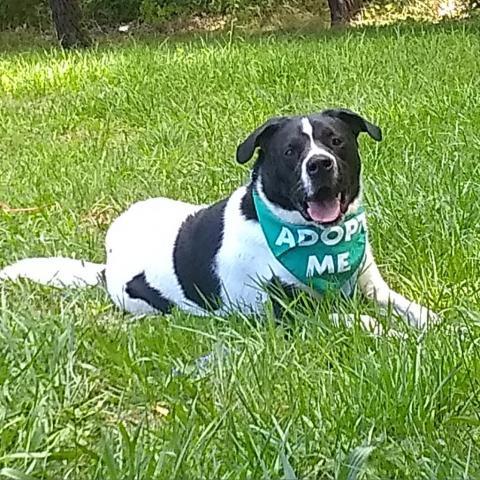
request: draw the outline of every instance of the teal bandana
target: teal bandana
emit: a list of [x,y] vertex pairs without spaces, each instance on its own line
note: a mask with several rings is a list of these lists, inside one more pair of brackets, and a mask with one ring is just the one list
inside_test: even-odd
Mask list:
[[256,191],[253,191],[253,198],[259,221],[269,247],[276,259],[292,274],[302,283],[323,294],[330,290],[340,291],[349,297],[353,293],[359,271],[364,261],[366,246],[366,218],[364,209],[360,207],[355,213],[345,216],[341,223],[330,227],[303,225],[297,225],[281,221],[265,204]]

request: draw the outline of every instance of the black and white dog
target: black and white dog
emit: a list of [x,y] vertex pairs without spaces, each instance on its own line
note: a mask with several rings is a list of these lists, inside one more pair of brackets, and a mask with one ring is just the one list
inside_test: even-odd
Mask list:
[[[268,284],[280,285],[287,290],[304,289],[316,293],[283,265],[273,254],[260,225],[255,200],[255,194],[272,216],[289,225],[324,230],[343,228],[345,218],[355,214],[361,207],[360,161],[357,139],[360,132],[367,132],[374,140],[381,140],[381,130],[357,114],[346,109],[334,109],[307,116],[273,117],[251,133],[237,149],[237,162],[244,164],[259,150],[248,184],[237,189],[228,198],[207,206],[194,205],[166,198],[156,198],[136,203],[114,221],[106,236],[106,265],[58,257],[24,259],[0,271],[0,279],[29,278],[38,282],[62,287],[96,285],[104,276],[109,294],[117,306],[134,314],[167,313],[175,306],[194,314],[224,314],[230,311],[260,312],[268,297]],[[411,324],[421,328],[437,320],[437,314],[391,290],[380,274],[367,242],[355,284],[366,297],[373,299],[384,309],[390,307]],[[361,321],[372,327],[373,318],[362,316]],[[324,262],[321,268],[326,269],[330,265]],[[343,259],[343,270],[349,268]]]

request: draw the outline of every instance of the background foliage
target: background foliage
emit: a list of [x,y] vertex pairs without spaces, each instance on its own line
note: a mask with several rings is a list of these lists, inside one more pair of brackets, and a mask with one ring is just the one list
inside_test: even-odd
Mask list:
[[[326,2],[314,2],[310,0],[301,1],[293,0],[289,2],[285,0],[85,0],[81,1],[85,19],[104,25],[115,25],[122,22],[139,21],[156,22],[182,16],[196,14],[231,14],[237,12],[271,12],[281,6],[290,5],[310,9],[314,6],[325,10],[327,6]],[[47,0],[5,0],[0,5],[0,28],[10,28],[25,25],[36,25],[45,26],[49,21]]]
[[[194,15],[267,16],[274,14],[280,10],[297,13],[302,12],[315,15],[328,13],[328,6],[326,0],[80,0],[86,22],[103,26],[117,26],[122,23],[138,21],[154,24]],[[479,0],[378,0],[370,1],[366,0],[357,20],[361,23],[389,23],[393,21],[410,19],[431,21],[446,16],[463,16],[479,5]],[[24,26],[37,27],[43,29],[49,28],[50,22],[48,0],[1,0],[0,5],[0,29],[13,28]]]

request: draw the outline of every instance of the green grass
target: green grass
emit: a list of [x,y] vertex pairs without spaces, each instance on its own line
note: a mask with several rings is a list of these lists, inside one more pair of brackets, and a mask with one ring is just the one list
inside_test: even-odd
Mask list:
[[[270,115],[316,111],[328,106],[345,106],[360,112],[383,127],[385,140],[379,144],[362,138],[365,184],[372,243],[385,276],[395,289],[442,312],[446,322],[424,336],[398,325],[410,335],[405,339],[372,336],[358,329],[334,328],[326,319],[327,307],[303,298],[293,307],[298,321],[289,337],[267,317],[264,323],[256,326],[242,319],[193,318],[180,313],[134,321],[116,310],[101,289],[61,291],[24,283],[0,285],[0,478],[21,479],[402,479],[480,479],[480,253],[480,180],[479,37],[477,23],[430,27],[401,27],[320,34],[240,38],[233,36],[161,41],[127,42],[72,54],[17,45],[4,51],[0,60],[0,202],[12,208],[35,208],[30,211],[4,211],[0,215],[0,266],[25,256],[60,254],[103,261],[103,238],[110,220],[133,201],[159,195],[197,202],[209,202],[227,194],[248,177],[248,169],[234,164],[235,147],[248,132]],[[225,357],[219,354],[203,375],[172,376],[172,367],[190,366],[200,355],[226,347],[232,352]],[[342,308],[371,312],[375,307],[358,302]],[[451,325],[464,327],[460,335]]]

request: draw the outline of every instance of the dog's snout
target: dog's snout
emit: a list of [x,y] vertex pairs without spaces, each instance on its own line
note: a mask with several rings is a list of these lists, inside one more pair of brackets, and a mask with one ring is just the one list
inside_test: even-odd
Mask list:
[[315,156],[309,159],[306,166],[307,171],[310,176],[314,177],[319,174],[323,172],[327,172],[333,169],[334,163],[333,159],[330,156]]

